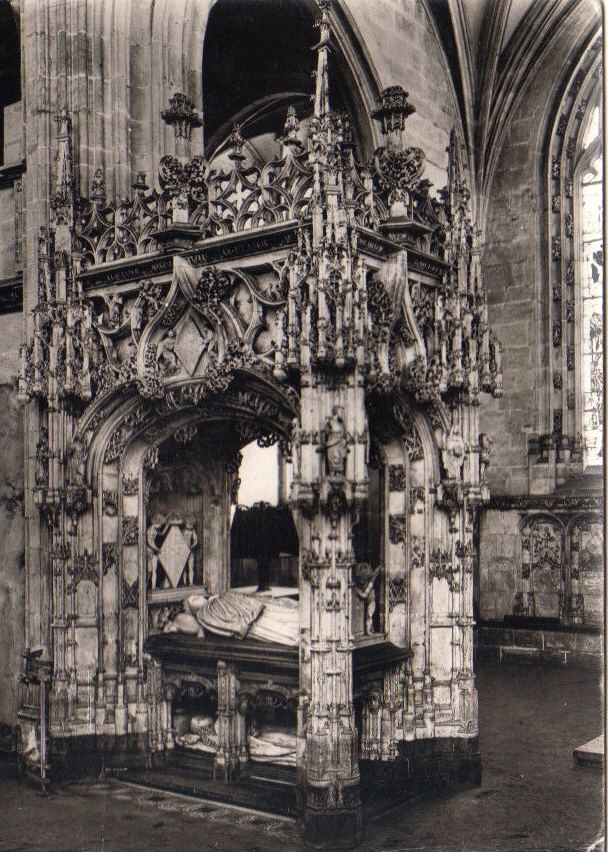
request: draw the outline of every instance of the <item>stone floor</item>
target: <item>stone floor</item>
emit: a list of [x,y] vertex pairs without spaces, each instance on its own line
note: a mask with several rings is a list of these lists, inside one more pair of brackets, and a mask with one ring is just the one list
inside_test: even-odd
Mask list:
[[[414,802],[367,821],[361,852],[422,852],[427,849],[448,852],[572,852],[579,850],[603,850],[603,772],[598,767],[578,765],[572,750],[601,732],[602,704],[598,674],[588,670],[515,665],[485,661],[478,665],[483,771],[482,787],[447,798]],[[198,850],[225,852],[295,852],[304,848],[294,821],[225,807],[186,797],[130,786],[116,780],[72,784],[59,787],[46,797],[17,779],[13,773],[5,772],[0,784],[0,852],[166,852]]]

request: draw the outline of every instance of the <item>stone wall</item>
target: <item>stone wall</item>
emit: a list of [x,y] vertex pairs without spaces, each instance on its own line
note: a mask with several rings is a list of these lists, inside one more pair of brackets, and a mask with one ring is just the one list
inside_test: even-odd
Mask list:
[[479,571],[479,617],[482,621],[499,620],[512,613],[517,586],[517,580],[521,564],[521,537],[519,533],[519,516],[518,512],[494,511],[483,512],[480,525]]
[[18,313],[0,316],[0,654],[0,724],[14,725],[16,721],[18,677],[22,667],[21,655],[24,645],[24,534],[23,509],[23,411],[16,398],[15,382],[19,367],[19,348],[22,338],[22,316]]
[[[17,402],[14,388],[6,383],[6,359],[3,351],[0,362],[0,578],[0,724],[14,725],[16,721],[18,678],[22,667],[21,655],[25,643],[24,632],[24,594],[25,590],[24,569],[23,478],[23,413]],[[6,340],[5,333],[13,315],[0,317],[0,340]]]
[[550,433],[553,429],[550,394],[549,348],[548,289],[549,239],[547,232],[548,204],[548,129],[556,114],[559,95],[583,49],[583,37],[598,21],[596,4],[582,0],[567,23],[551,33],[550,41],[530,65],[529,77],[510,114],[504,117],[505,132],[488,192],[486,221],[480,224],[484,229],[483,268],[489,303],[489,320],[503,348],[504,396],[499,400],[482,400],[481,428],[495,439],[488,482],[493,495],[529,493],[528,464],[528,437]]
[[[550,495],[570,477],[581,474],[574,464],[556,464],[556,452],[538,453],[539,437],[553,431],[551,352],[549,261],[549,129],[559,113],[560,98],[583,52],[583,34],[591,32],[598,10],[583,0],[573,11],[569,24],[554,28],[548,42],[530,64],[529,76],[509,114],[504,116],[504,132],[488,191],[483,260],[484,279],[488,294],[490,323],[503,347],[504,397],[482,400],[480,423],[494,440],[488,477],[492,497],[532,495],[521,504],[526,513],[542,509],[541,495]],[[479,570],[479,618],[483,621],[502,620],[505,616],[534,615],[539,618],[557,618],[574,630],[583,623],[587,628],[597,623],[601,599],[590,584],[585,594],[583,582],[566,577],[560,604],[560,568],[549,570],[535,581],[535,603],[530,613],[524,613],[526,590],[530,584],[522,581],[522,512],[504,509],[484,511],[480,523]],[[577,593],[585,595],[585,621],[574,613]],[[562,506],[564,527],[570,523],[566,509]],[[536,446],[535,456],[528,454]]]
[[386,0],[382,5],[382,15],[378,14],[378,6],[368,0],[345,0],[344,5],[348,11],[371,60],[373,68],[379,79],[379,89],[400,83],[410,94],[410,100],[417,110],[408,120],[404,136],[406,145],[418,145],[424,149],[427,160],[426,177],[438,188],[446,185],[446,140],[452,127],[456,127],[458,134],[462,139],[462,128],[454,90],[432,21],[422,0]]
[[9,166],[17,164],[21,162],[24,156],[23,133],[23,104],[21,100],[17,102],[9,105],[4,108],[4,164]]
[[510,126],[495,178],[489,203],[484,258],[484,276],[488,290],[490,322],[503,346],[504,396],[500,400],[483,400],[481,416],[483,430],[489,433],[494,441],[489,477],[492,494],[525,493],[528,485],[527,464],[527,435],[549,430],[543,419],[544,352],[547,342],[543,323],[545,308],[541,282],[541,223],[544,200],[536,156],[539,121],[534,109],[538,93],[527,100]]

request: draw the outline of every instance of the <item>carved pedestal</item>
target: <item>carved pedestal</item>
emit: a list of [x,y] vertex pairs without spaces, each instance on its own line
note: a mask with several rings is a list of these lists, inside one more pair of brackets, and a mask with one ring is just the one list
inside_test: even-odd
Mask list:
[[238,776],[242,759],[246,751],[245,720],[239,711],[237,698],[239,690],[239,682],[233,669],[221,660],[217,664],[218,704],[217,724],[218,746],[214,766],[214,779],[229,783],[235,780]]

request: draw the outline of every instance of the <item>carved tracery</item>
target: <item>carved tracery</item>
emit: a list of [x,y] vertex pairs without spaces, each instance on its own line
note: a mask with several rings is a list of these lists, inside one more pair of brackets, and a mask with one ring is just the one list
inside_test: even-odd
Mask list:
[[[185,615],[187,592],[222,594],[228,587],[226,523],[239,487],[240,450],[252,440],[265,447],[277,444],[293,475],[288,496],[301,544],[299,702],[300,768],[309,781],[307,806],[359,804],[357,754],[395,760],[398,738],[415,738],[417,729],[452,736],[476,730],[475,689],[472,668],[472,589],[469,569],[474,513],[487,496],[488,443],[478,438],[477,407],[479,393],[502,394],[501,351],[490,330],[462,152],[456,130],[449,139],[447,187],[432,198],[421,149],[403,146],[404,122],[413,110],[400,86],[382,92],[376,112],[385,141],[365,167],[355,160],[351,120],[331,110],[328,93],[329,5],[323,0],[314,107],[304,141],[294,110],[288,112],[276,159],[253,163],[238,125],[229,136],[221,164],[194,157],[163,156],[159,164],[159,190],[151,189],[139,173],[129,200],[106,200],[103,173],[96,171],[89,199],[75,202],[69,114],[58,116],[56,189],[51,218],[39,242],[39,295],[32,338],[23,352],[20,396],[39,400],[42,423],[34,461],[37,502],[49,523],[53,569],[53,646],[58,673],[81,666],[77,642],[67,639],[68,624],[96,654],[99,722],[125,735],[134,706],[144,730],[146,688],[157,716],[150,715],[158,747],[172,745],[171,710],[144,652],[147,631],[160,631],[171,616]],[[215,677],[218,699],[216,771],[230,781],[246,757],[239,701],[249,707],[295,705],[295,695],[278,685],[242,690],[236,670],[220,661]],[[385,666],[365,688],[366,736],[358,743],[353,700],[353,634],[357,643],[389,641],[400,662]],[[448,587],[453,653],[448,661],[433,658],[431,609]],[[82,627],[73,600],[64,594],[67,583],[95,586],[100,622]],[[184,140],[198,120],[186,96],[175,97],[163,116]],[[373,557],[357,557],[357,528],[374,502]],[[434,688],[437,706],[454,701],[450,719],[435,719]],[[399,666],[410,655],[409,683]],[[92,539],[97,558],[79,545]],[[84,629],[98,631],[94,643]]]

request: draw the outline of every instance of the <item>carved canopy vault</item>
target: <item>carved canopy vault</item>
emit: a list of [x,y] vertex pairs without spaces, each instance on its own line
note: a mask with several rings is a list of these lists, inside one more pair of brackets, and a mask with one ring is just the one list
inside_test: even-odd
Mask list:
[[[33,312],[33,336],[22,352],[21,395],[38,406],[40,427],[32,474],[42,537],[47,540],[53,674],[50,733],[148,734],[149,749],[164,749],[173,742],[157,666],[143,653],[147,635],[162,623],[150,615],[155,601],[168,609],[184,598],[183,582],[220,594],[229,586],[229,506],[238,486],[239,451],[248,443],[277,444],[291,472],[290,504],[300,540],[298,762],[307,830],[313,839],[348,823],[351,837],[360,827],[359,759],[395,760],[406,742],[437,736],[475,738],[477,717],[472,657],[472,539],[476,509],[486,498],[490,439],[477,431],[479,393],[502,394],[500,347],[489,329],[478,247],[456,130],[450,135],[447,187],[434,196],[424,174],[424,152],[402,144],[404,122],[414,109],[399,85],[382,92],[373,118],[380,122],[385,142],[365,167],[356,162],[349,118],[331,111],[328,94],[329,6],[323,1],[313,115],[302,123],[290,108],[273,162],[249,163],[244,140],[235,126],[222,161],[166,156],[159,162],[159,192],[137,175],[130,200],[107,201],[102,172],[96,173],[89,199],[76,201],[69,112],[57,116],[57,171],[50,220],[40,231],[38,303]],[[353,655],[359,640],[404,649],[353,695]],[[227,779],[244,759],[237,727],[222,727],[217,758]],[[187,98],[179,94],[162,117],[184,136],[199,118]],[[227,697],[236,673],[221,674],[222,719],[237,712]],[[357,599],[366,601],[365,629],[354,631]],[[178,492],[179,519],[161,501]],[[361,545],[361,529],[369,522],[376,532]],[[150,501],[164,510],[155,522]]]

